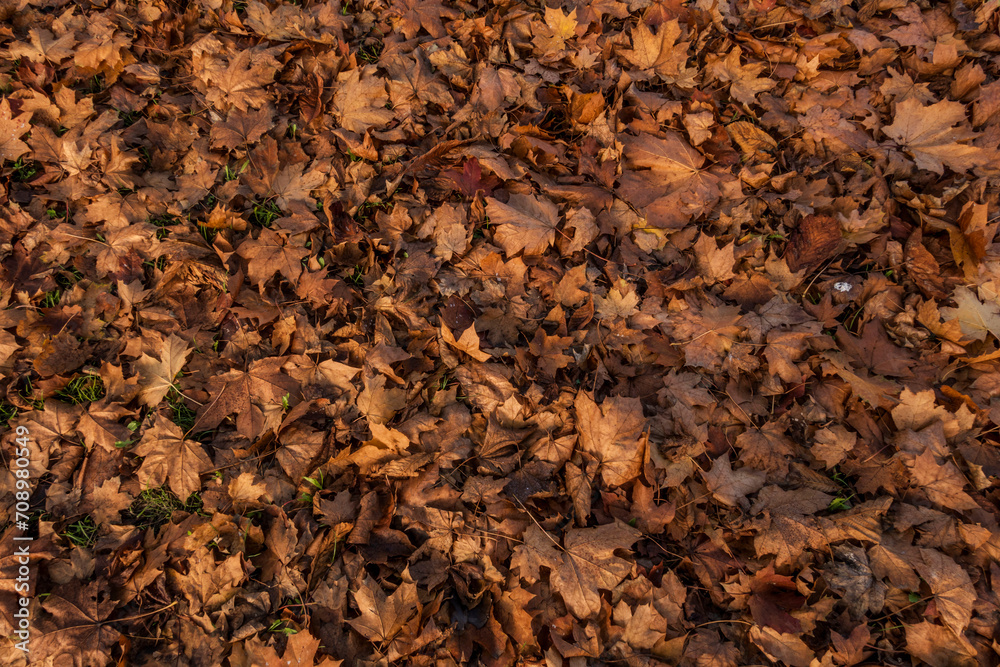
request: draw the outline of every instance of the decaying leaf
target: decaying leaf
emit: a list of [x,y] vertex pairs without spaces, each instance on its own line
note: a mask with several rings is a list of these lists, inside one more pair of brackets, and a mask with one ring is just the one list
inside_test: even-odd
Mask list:
[[540,254],[555,241],[555,231],[558,224],[558,210],[548,199],[527,195],[512,195],[507,204],[488,197],[486,212],[492,224],[498,225],[495,237],[509,257],[523,250],[525,254],[532,255]]
[[540,577],[540,567],[549,567],[551,584],[574,615],[582,619],[596,615],[601,610],[599,590],[612,590],[631,571],[632,563],[613,555],[618,548],[628,550],[640,535],[639,531],[619,522],[587,529],[574,529],[569,531],[562,545],[534,525],[526,530],[524,543],[516,548],[512,564],[517,567],[522,578],[534,582]]
[[916,99],[908,98],[897,105],[894,122],[882,130],[912,156],[917,166],[941,174],[945,166],[959,173],[965,172],[980,164],[985,152],[979,147],[967,142],[975,137],[968,125],[964,105],[948,100],[925,106]]
[[638,400],[615,397],[607,399],[599,405],[584,392],[577,394],[575,404],[581,449],[587,452],[600,462],[600,475],[609,486],[619,486],[633,479],[640,471],[645,451],[645,443],[642,432],[643,425],[642,408]]
[[157,359],[147,354],[143,355],[135,364],[139,375],[140,399],[148,406],[153,407],[160,403],[167,394],[174,386],[175,377],[180,373],[192,351],[188,343],[174,335],[170,335],[165,341]]
[[387,595],[379,584],[370,577],[366,577],[357,590],[352,593],[361,616],[348,622],[352,627],[368,640],[384,643],[392,640],[418,608],[417,588],[414,584],[401,584],[391,595]]
[[174,424],[161,418],[143,436],[142,440],[135,450],[135,454],[144,458],[137,474],[141,482],[145,488],[167,484],[178,497],[184,500],[201,488],[200,475],[211,467],[212,462],[199,443],[185,438],[185,434]]

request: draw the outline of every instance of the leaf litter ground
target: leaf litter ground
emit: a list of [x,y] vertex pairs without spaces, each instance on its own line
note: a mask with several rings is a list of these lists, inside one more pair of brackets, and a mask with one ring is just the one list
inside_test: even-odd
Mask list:
[[[1000,266],[996,240],[1000,129],[997,2],[643,0],[551,3],[380,0],[285,3],[25,0],[0,4],[0,417],[3,427],[0,649],[2,664],[97,665],[644,665],[727,666],[990,665],[998,661],[1000,342]],[[30,430],[31,654],[14,646],[16,478],[12,466],[17,426]]]

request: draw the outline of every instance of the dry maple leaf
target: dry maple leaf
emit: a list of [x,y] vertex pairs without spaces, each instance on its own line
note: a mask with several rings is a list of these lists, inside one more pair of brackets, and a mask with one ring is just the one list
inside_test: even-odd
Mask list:
[[297,281],[303,270],[301,260],[309,254],[309,250],[299,244],[289,243],[288,238],[264,227],[257,239],[247,237],[237,250],[239,255],[249,260],[248,267],[248,276],[253,283],[260,285],[268,281],[275,273],[279,273],[292,283]]
[[741,64],[741,51],[740,47],[735,47],[723,58],[714,54],[709,54],[707,58],[706,73],[718,81],[730,82],[730,93],[737,101],[749,105],[756,103],[756,95],[774,87],[777,83],[772,79],[758,76],[769,66],[763,63],[757,63],[745,65]]
[[148,252],[151,246],[156,247],[160,243],[155,239],[156,229],[152,225],[141,223],[118,228],[108,225],[104,243],[92,244],[90,249],[97,248],[97,266],[99,275],[117,278],[130,275],[129,266],[141,263],[140,252]]
[[[395,414],[406,406],[406,393],[403,389],[385,387],[386,377],[382,375],[364,378],[364,389],[357,398],[358,409],[365,415],[370,422],[383,424],[391,420]],[[477,336],[472,330],[472,337]]]
[[390,11],[398,18],[398,24],[401,32],[409,39],[415,38],[421,27],[434,38],[443,38],[447,34],[440,18],[455,18],[459,13],[452,8],[443,6],[439,0],[393,0]]
[[606,297],[594,297],[595,312],[599,317],[612,320],[619,318],[627,319],[638,311],[639,295],[634,291],[630,291],[630,287],[627,281],[620,279],[616,285],[609,290]]
[[45,340],[33,363],[34,370],[44,377],[65,373],[76,369],[83,363],[88,355],[86,348],[81,346],[77,338],[68,332],[64,331],[49,339]]
[[943,175],[945,165],[958,173],[964,173],[983,163],[985,155],[983,149],[966,143],[977,135],[969,127],[964,104],[948,100],[925,106],[915,99],[909,98],[897,105],[894,122],[883,128],[883,132],[898,143],[913,157],[917,167]]
[[640,401],[634,398],[615,397],[607,398],[599,406],[586,392],[580,392],[575,399],[575,408],[581,449],[599,460],[602,479],[610,486],[620,486],[634,479],[640,471],[645,452],[645,444],[642,436],[645,422]]
[[660,25],[656,35],[642,20],[632,29],[631,34],[633,49],[620,52],[625,58],[648,74],[655,74],[663,81],[689,87],[695,83],[696,70],[687,68],[689,42],[676,42],[681,34],[680,23],[676,19]]
[[207,549],[203,548],[188,559],[188,571],[183,575],[173,568],[166,569],[167,578],[172,587],[180,591],[187,600],[192,611],[215,611],[236,595],[240,586],[247,579],[247,572],[244,567],[243,554],[237,553],[219,562],[215,561],[214,555]]
[[445,203],[435,210],[423,227],[424,230],[432,230],[431,234],[435,244],[434,255],[446,262],[450,261],[454,255],[463,255],[469,246],[469,241],[472,235],[467,224],[467,214],[464,207]]
[[311,193],[326,181],[326,176],[317,169],[306,170],[306,165],[302,163],[285,167],[277,173],[270,185],[271,192],[275,197],[275,201],[279,207],[285,209],[294,202],[301,202],[311,205],[315,202]]
[[254,473],[244,472],[230,482],[227,488],[227,492],[236,508],[257,507],[262,501],[265,502],[270,498],[265,482],[256,482]]
[[442,324],[441,329],[441,340],[451,347],[467,354],[478,361],[483,362],[490,360],[492,356],[488,353],[480,350],[481,342],[474,325],[468,327],[463,331],[458,339],[455,338],[454,334],[446,324]]
[[545,23],[550,32],[550,38],[557,44],[559,49],[563,48],[566,42],[575,37],[578,28],[577,11],[575,8],[567,14],[560,8],[554,8],[545,6]]
[[932,667],[974,667],[980,664],[976,657],[977,653],[975,648],[961,633],[957,633],[949,628],[926,622],[906,625],[906,649],[911,655]]
[[955,464],[949,461],[939,464],[931,450],[927,449],[912,462],[911,471],[915,486],[926,492],[931,501],[939,505],[956,510],[967,510],[976,509],[980,506],[964,490],[966,480]]
[[74,48],[77,43],[74,32],[70,31],[57,38],[48,30],[44,28],[33,28],[28,31],[30,45],[23,42],[16,42],[10,46],[10,55],[15,58],[26,58],[35,62],[47,61],[51,63],[57,64],[74,54]]
[[632,570],[633,564],[615,555],[616,550],[628,550],[642,536],[639,531],[618,521],[593,528],[568,530],[561,547],[550,535],[533,524],[525,532],[522,544],[516,547],[510,566],[518,569],[520,577],[530,582],[538,581],[541,566],[551,569],[550,583],[563,599],[571,613],[582,619],[596,616],[601,610],[600,590],[613,590]]
[[268,131],[273,127],[273,109],[266,105],[257,110],[251,112],[235,110],[230,112],[225,122],[213,124],[211,130],[211,148],[221,148],[231,149],[252,144],[256,142]]
[[927,582],[933,595],[941,621],[957,633],[964,633],[971,620],[973,605],[978,598],[968,573],[951,557],[932,549],[919,549],[920,558],[913,561],[913,565],[923,580]]
[[341,126],[353,132],[364,134],[369,128],[385,126],[394,116],[393,112],[384,108],[388,98],[385,81],[374,74],[375,67],[367,67],[363,69],[356,69],[341,73],[338,77],[338,86],[333,100],[334,108]]
[[117,410],[110,410],[102,413],[96,406],[92,405],[87,412],[82,413],[77,429],[88,448],[97,445],[109,451],[114,451],[116,443],[128,440],[129,433],[125,426],[117,422],[122,413]]
[[750,628],[749,637],[768,658],[775,662],[781,662],[792,667],[808,667],[813,661],[815,657],[815,652],[807,646],[796,633],[782,633],[770,627],[754,626]]
[[144,488],[157,487],[167,483],[171,490],[183,501],[201,488],[200,475],[212,466],[212,462],[199,442],[184,439],[184,434],[177,425],[158,414],[154,426],[145,432],[140,443],[133,451],[137,456],[145,457],[136,474]]
[[564,353],[574,341],[573,337],[550,336],[540,327],[536,332],[534,339],[529,344],[529,351],[538,358],[538,365],[543,374],[550,378],[554,378],[558,369],[567,367],[575,358]]
[[815,433],[813,442],[810,448],[810,453],[825,464],[826,469],[832,468],[840,463],[856,445],[858,439],[857,434],[849,431],[841,425],[834,425],[830,427],[821,429]]
[[212,400],[198,413],[197,422],[201,428],[210,429],[214,428],[230,415],[236,414],[236,426],[239,433],[251,440],[258,438],[264,429],[264,417],[260,406],[281,405],[283,397],[299,395],[299,383],[281,371],[284,360],[280,358],[266,358],[252,362],[247,371],[235,369],[212,378],[208,384],[212,389]]
[[821,549],[827,542],[825,536],[815,526],[815,521],[807,517],[774,516],[762,522],[754,541],[754,546],[758,555],[775,554],[775,566],[794,563],[806,549]]
[[765,472],[746,467],[736,471],[732,469],[728,452],[715,461],[710,471],[704,474],[707,488],[715,497],[726,505],[733,506],[746,502],[746,496],[759,490],[763,485],[767,476]]
[[628,170],[623,171],[619,192],[635,206],[641,208],[650,225],[661,228],[682,228],[706,211],[719,198],[718,177],[702,168],[706,158],[690,145],[678,133],[668,132],[663,138],[644,133],[634,137],[627,135],[621,137]]
[[120,635],[109,626],[107,620],[116,607],[116,601],[107,589],[107,580],[94,580],[87,583],[76,581],[74,586],[60,587],[45,598],[43,606],[45,614],[38,614],[38,636],[32,635],[30,645],[32,661],[57,665],[79,665],[90,667],[107,664],[107,657]]
[[546,198],[532,195],[512,194],[506,204],[487,196],[486,213],[491,223],[498,225],[494,235],[495,240],[502,246],[507,256],[511,257],[523,250],[525,255],[535,255],[543,253],[554,241],[559,219],[558,207]]
[[411,583],[402,583],[391,595],[387,596],[381,586],[370,577],[366,577],[359,588],[353,594],[361,617],[347,621],[353,628],[368,640],[383,643],[391,641],[400,631],[417,610],[419,603],[417,596],[417,587]]
[[105,525],[119,522],[119,513],[129,507],[133,500],[133,496],[125,492],[120,491],[121,483],[121,478],[117,476],[105,481],[102,485],[94,487],[85,504],[81,504],[81,509],[91,508],[90,513],[96,523]]
[[271,83],[279,64],[273,55],[284,50],[284,46],[265,50],[245,49],[239,50],[226,69],[209,73],[208,79],[210,83],[205,97],[213,106],[225,108],[233,107],[246,112],[250,107],[259,108],[268,102],[269,96],[262,86]]
[[702,233],[694,246],[695,254],[701,275],[707,280],[709,285],[729,280],[735,276],[733,269],[735,262],[735,243],[732,242],[719,248],[715,238]]
[[748,604],[754,621],[762,626],[766,626],[785,633],[796,633],[802,630],[801,622],[788,613],[800,608],[806,601],[805,597],[798,593],[794,578],[774,573],[773,565],[769,565],[753,575],[750,585],[751,594]]
[[172,333],[164,342],[160,354],[160,358],[156,359],[147,354],[143,354],[136,362],[135,366],[138,373],[139,396],[141,401],[149,407],[155,407],[166,395],[174,385],[174,379],[183,368],[192,350],[188,343]]
[[9,160],[13,161],[30,150],[29,146],[19,139],[31,129],[29,123],[32,113],[21,113],[16,117],[12,117],[12,112],[8,98],[4,98],[0,105],[0,160]]
[[995,303],[982,303],[973,292],[965,286],[958,286],[952,296],[958,307],[940,309],[941,314],[946,321],[957,320],[964,335],[976,340],[984,341],[988,332],[1000,340],[1000,307]]
[[492,174],[488,174],[484,177],[479,160],[471,156],[463,165],[462,171],[452,170],[442,171],[441,176],[453,181],[461,193],[467,197],[473,197],[478,191],[483,190],[486,195],[490,195],[499,184],[498,179]]
[[535,43],[546,57],[556,59],[561,58],[569,40],[575,38],[578,25],[576,8],[567,14],[560,8],[545,7],[545,24],[535,22]]
[[258,654],[253,656],[255,665],[259,664],[257,660],[263,660],[263,667],[338,667],[343,664],[343,660],[325,657],[317,663],[317,654],[321,648],[320,640],[315,637],[305,628],[289,636],[283,653],[280,657],[272,646],[266,646]]

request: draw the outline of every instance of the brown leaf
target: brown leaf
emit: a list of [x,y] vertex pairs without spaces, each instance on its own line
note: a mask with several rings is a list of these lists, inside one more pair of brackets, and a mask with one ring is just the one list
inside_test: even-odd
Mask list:
[[340,667],[344,661],[328,657],[323,657],[319,662],[317,654],[321,647],[320,640],[315,637],[306,629],[301,629],[288,637],[283,654],[279,656],[272,646],[264,647],[259,656],[254,658],[264,660],[263,667]]
[[746,467],[733,471],[730,462],[728,452],[715,461],[710,471],[704,474],[707,488],[720,501],[729,506],[746,505],[746,495],[757,492],[764,484],[766,477],[766,473]]
[[962,634],[956,634],[952,629],[926,622],[906,625],[906,649],[914,657],[933,667],[973,667],[979,663],[976,659],[976,650]]
[[626,59],[648,74],[655,74],[662,81],[685,86],[694,82],[694,69],[686,67],[690,42],[677,42],[682,33],[679,23],[676,19],[660,25],[656,34],[641,20],[632,30],[631,34],[633,49],[620,52]]
[[750,587],[752,592],[748,604],[755,622],[773,629],[781,633],[801,633],[802,626],[799,620],[791,616],[789,612],[800,609],[807,599],[798,593],[794,580],[788,576],[776,574],[769,564],[767,567],[757,572],[751,581]]
[[251,112],[234,110],[230,112],[225,122],[213,124],[211,132],[211,144],[213,148],[223,147],[229,150],[239,147],[244,147],[256,142],[268,131],[273,127],[273,111],[269,106],[264,106],[257,111]]
[[175,335],[171,334],[163,343],[158,359],[144,353],[136,362],[135,366],[138,373],[139,397],[144,404],[150,407],[154,407],[160,403],[174,385],[175,378],[180,373],[192,351],[188,343]]
[[724,58],[712,53],[707,58],[706,74],[721,82],[730,82],[730,93],[734,99],[744,104],[751,105],[755,103],[757,95],[774,87],[777,83],[769,78],[759,76],[768,66],[763,63],[757,63],[745,65],[741,65],[741,48],[735,47]]
[[386,388],[386,377],[382,375],[364,378],[364,389],[357,398],[358,409],[368,418],[369,422],[383,424],[391,420],[396,413],[406,406],[406,392],[396,388]]
[[952,558],[938,551],[930,549],[920,549],[920,558],[912,562],[917,571],[930,587],[942,622],[961,636],[968,626],[971,618],[973,605],[977,597],[968,573]]
[[829,428],[820,429],[814,436],[815,441],[810,449],[811,453],[819,459],[823,461],[827,469],[832,468],[840,463],[854,447],[857,441],[857,435],[848,431],[842,426],[836,425]]
[[751,641],[772,661],[779,661],[792,667],[809,667],[816,654],[794,633],[782,633],[769,627],[752,626],[749,633]]
[[261,407],[281,405],[283,396],[297,396],[299,389],[298,382],[281,372],[283,360],[279,358],[266,358],[251,363],[248,371],[234,370],[212,377],[209,387],[223,385],[217,389],[213,388],[211,401],[200,409],[196,423],[200,428],[211,429],[216,427],[229,415],[236,414],[237,431],[245,437],[255,439],[261,435],[264,423]]
[[422,27],[432,38],[441,38],[447,34],[440,18],[454,18],[459,14],[453,9],[442,5],[439,0],[393,0],[391,12],[399,17],[400,31],[409,39],[413,39]]
[[392,594],[387,596],[380,585],[370,577],[366,577],[353,595],[361,616],[347,622],[360,634],[371,641],[377,641],[383,644],[392,640],[400,631],[417,610],[418,606],[417,587],[411,583],[402,583]]
[[4,98],[0,104],[0,160],[16,160],[30,150],[28,145],[19,139],[31,129],[29,123],[32,113],[21,113],[16,117],[12,117],[12,112],[8,98]]
[[105,665],[107,656],[119,636],[105,621],[115,609],[115,600],[101,587],[107,585],[106,581],[95,580],[85,584],[79,581],[75,586],[63,587],[46,596],[43,607],[46,613],[40,618],[37,630],[38,636],[32,635],[30,645],[32,660],[49,661],[53,664]]
[[33,362],[34,369],[43,377],[59,374],[63,374],[76,369],[84,362],[88,355],[87,351],[73,335],[64,331],[51,338],[44,343],[40,352]]
[[922,489],[932,501],[939,505],[956,510],[967,510],[976,509],[980,506],[964,491],[966,481],[956,466],[948,460],[943,465],[938,463],[933,453],[928,449],[916,458],[911,466],[911,470],[916,487]]
[[158,487],[166,483],[170,488],[182,501],[186,501],[191,494],[200,490],[201,486],[200,475],[213,466],[212,462],[200,443],[185,439],[181,429],[158,414],[154,426],[144,433],[141,441],[133,450],[136,455],[144,458],[136,474],[144,488]]
[[11,58],[26,58],[36,62],[46,61],[56,64],[74,55],[74,48],[78,42],[73,31],[69,31],[57,38],[48,30],[44,28],[30,28],[28,34],[30,43],[16,42],[10,46]]
[[309,250],[296,244],[289,244],[288,239],[269,229],[261,229],[258,239],[247,237],[237,251],[239,255],[249,260],[248,267],[248,276],[255,284],[262,284],[269,280],[275,273],[280,273],[291,282],[297,281],[303,270],[301,260],[309,254]]
[[538,581],[541,566],[551,568],[550,580],[553,587],[562,597],[571,612],[580,619],[596,616],[601,609],[599,590],[611,590],[621,582],[633,568],[633,564],[613,554],[618,549],[627,550],[641,536],[640,532],[620,522],[590,528],[569,530],[566,534],[563,547],[536,526],[531,526],[524,532],[524,542],[515,548],[511,566],[518,569],[521,578],[531,582]]
[[645,452],[645,442],[643,436],[644,422],[640,400],[632,398],[614,397],[606,399],[599,405],[585,392],[579,392],[576,397],[575,406],[581,449],[599,460],[601,477],[608,486],[621,486],[635,478],[640,472]]
[[768,134],[758,126],[748,121],[737,121],[726,125],[725,129],[730,138],[738,144],[742,150],[745,157],[756,157],[765,159],[776,151],[778,147],[777,142]]
[[754,540],[754,545],[758,555],[772,554],[776,555],[775,564],[779,566],[796,562],[806,549],[821,549],[826,543],[824,535],[814,527],[814,522],[807,518],[794,518],[782,516],[775,516],[763,523],[763,527],[758,533]]
[[883,127],[883,132],[893,139],[913,157],[917,167],[943,175],[945,165],[958,173],[964,173],[983,163],[984,153],[982,148],[966,143],[977,135],[972,131],[966,118],[965,105],[954,101],[946,100],[926,106],[916,99],[909,98],[897,104],[893,124]]
[[1000,305],[990,302],[983,302],[978,299],[975,293],[963,286],[957,286],[952,296],[958,306],[954,308],[941,308],[940,311],[946,322],[957,321],[963,334],[974,340],[985,340],[987,333],[992,334],[995,338],[1000,339]]
[[371,127],[382,127],[393,118],[393,112],[384,108],[388,98],[385,81],[374,74],[374,66],[342,72],[338,77],[338,85],[333,99],[334,109],[339,118],[341,126],[353,132],[363,134]]
[[491,223],[499,226],[493,236],[503,248],[508,257],[512,257],[523,250],[525,255],[535,255],[543,253],[555,240],[555,231],[559,221],[558,209],[553,203],[544,197],[540,198],[530,195],[513,194],[506,205],[491,197],[486,198],[487,205],[486,211]]
[[226,68],[207,72],[207,79],[210,84],[206,96],[209,102],[218,108],[225,109],[231,107],[244,111],[251,107],[260,108],[268,101],[268,95],[263,86],[271,82],[279,65],[273,54],[284,48],[274,49],[247,48],[238,50]]
[[732,242],[719,248],[715,239],[702,233],[694,246],[700,272],[709,285],[729,280],[735,276],[733,270],[735,262],[734,250],[735,244]]

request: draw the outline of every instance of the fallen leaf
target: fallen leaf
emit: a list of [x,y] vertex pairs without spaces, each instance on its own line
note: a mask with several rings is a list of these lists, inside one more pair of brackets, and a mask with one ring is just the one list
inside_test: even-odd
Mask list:
[[642,408],[638,399],[615,397],[606,399],[599,405],[583,391],[576,396],[575,405],[581,449],[599,460],[602,479],[610,486],[620,486],[634,479],[640,471],[645,451]]
[[564,600],[571,613],[582,619],[595,616],[601,609],[599,590],[610,590],[617,586],[633,567],[631,563],[614,555],[617,549],[628,549],[642,535],[639,531],[619,522],[586,529],[570,529],[562,546],[536,526],[531,526],[524,532],[524,543],[514,548],[512,567],[517,568],[522,579],[532,582],[539,580],[541,566],[551,569],[550,582]]
[[392,594],[387,596],[380,585],[370,577],[366,577],[353,595],[361,616],[348,622],[353,628],[368,640],[383,643],[391,641],[418,609],[417,587],[411,583],[401,583]]
[[249,260],[248,267],[248,275],[254,283],[262,284],[269,280],[275,273],[279,273],[293,283],[298,280],[303,270],[301,260],[309,254],[308,249],[289,243],[286,238],[269,229],[262,229],[257,239],[247,238],[240,246],[238,250],[239,255]]
[[19,139],[30,130],[29,122],[33,114],[28,113],[22,113],[13,118],[12,112],[8,98],[4,98],[0,105],[0,160],[16,160],[30,150],[29,146]]
[[911,155],[919,168],[943,174],[945,166],[962,174],[983,163],[984,150],[967,142],[976,136],[969,126],[964,104],[947,100],[924,106],[918,99],[908,98],[897,105],[893,124],[883,127],[886,135],[893,139]]
[[491,197],[486,198],[486,212],[491,224],[499,225],[494,236],[509,258],[522,251],[527,255],[539,255],[554,243],[559,217],[557,207],[544,197],[540,198],[532,195],[513,194],[506,205]]
[[158,359],[144,353],[135,364],[138,375],[139,395],[144,404],[150,407],[158,405],[174,386],[175,379],[183,368],[193,349],[182,339],[172,334],[164,341]]
[[957,308],[941,308],[940,311],[946,322],[957,320],[964,335],[979,341],[985,340],[987,333],[992,334],[995,338],[1000,339],[1000,305],[993,303],[982,303],[971,290],[963,286],[955,287],[953,295]]
[[718,500],[729,506],[735,506],[746,503],[746,496],[760,490],[766,480],[766,473],[746,467],[735,471],[731,467],[728,452],[715,461],[710,471],[704,475],[708,489]]
[[178,426],[158,414],[153,426],[144,433],[141,441],[133,450],[137,456],[143,457],[143,461],[137,472],[138,477],[144,488],[158,487],[165,484],[184,502],[189,496],[201,489],[200,475],[212,467],[212,462],[200,443],[185,439],[185,435]]

